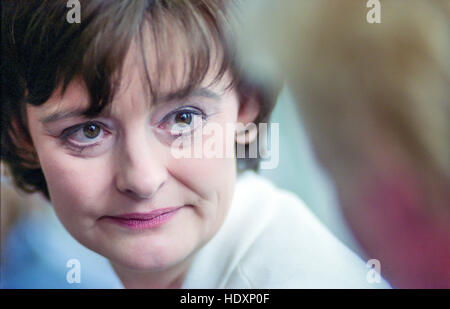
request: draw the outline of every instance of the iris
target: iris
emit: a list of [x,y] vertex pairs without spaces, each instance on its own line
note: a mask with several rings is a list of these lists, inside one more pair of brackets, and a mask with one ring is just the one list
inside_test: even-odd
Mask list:
[[94,124],[89,124],[83,128],[83,132],[86,137],[91,139],[95,138],[99,135],[100,131],[100,127]]

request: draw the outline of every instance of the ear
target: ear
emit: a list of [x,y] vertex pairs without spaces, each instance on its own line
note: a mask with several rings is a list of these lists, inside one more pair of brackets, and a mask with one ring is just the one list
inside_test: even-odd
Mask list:
[[249,144],[253,142],[256,138],[258,132],[257,127],[254,123],[258,116],[260,112],[260,102],[258,96],[253,91],[249,94],[241,94],[240,98],[238,116],[237,120],[238,124],[243,124],[243,126],[237,126],[236,133],[236,142],[240,144]]

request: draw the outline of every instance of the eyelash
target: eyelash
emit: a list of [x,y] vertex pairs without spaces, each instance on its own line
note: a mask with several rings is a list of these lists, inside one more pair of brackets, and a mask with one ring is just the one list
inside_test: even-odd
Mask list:
[[[101,141],[99,142],[81,146],[82,145],[77,145],[68,139],[80,130],[89,125],[94,125],[100,128],[103,134],[108,133],[108,131],[103,123],[95,121],[86,121],[88,122],[81,123],[65,129],[62,131],[59,137],[63,144],[71,149],[76,151],[80,153],[85,150],[99,145]],[[202,117],[202,120],[206,120],[208,117],[203,111],[198,108],[191,106],[186,106],[181,109],[173,111],[166,115],[159,123],[158,127],[162,124],[170,120],[170,118],[175,116],[178,114],[185,113]],[[182,133],[173,137],[178,137],[186,134]]]
[[60,138],[64,145],[69,147],[69,148],[77,151],[80,153],[84,150],[93,147],[97,146],[100,142],[84,145],[78,145],[73,142],[72,142],[68,139],[80,130],[89,125],[94,125],[98,127],[102,130],[103,134],[108,133],[108,130],[104,129],[107,127],[105,125],[99,122],[95,121],[89,121],[87,122],[78,124],[63,130],[59,138]]
[[[170,113],[164,117],[158,126],[160,128],[161,124],[166,122],[172,117],[177,115],[178,114],[185,113],[198,116],[201,116],[202,120],[202,121],[207,120],[208,116],[201,110],[195,107],[191,106],[186,106],[181,109],[177,110],[176,110]],[[183,133],[179,134],[173,136],[175,137],[179,137],[180,136],[187,135],[189,134]],[[195,130],[196,128],[192,129]]]

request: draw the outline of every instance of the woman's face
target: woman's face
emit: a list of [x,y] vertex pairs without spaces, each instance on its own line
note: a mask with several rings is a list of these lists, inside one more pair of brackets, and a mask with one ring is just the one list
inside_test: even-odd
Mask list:
[[[178,135],[197,132],[206,123],[214,123],[224,128],[231,123],[252,121],[249,111],[241,111],[236,90],[224,90],[229,81],[225,78],[213,86],[199,88],[186,98],[150,103],[143,82],[138,53],[132,47],[126,58],[121,86],[112,103],[97,117],[87,119],[79,115],[80,111],[88,107],[88,95],[82,84],[75,81],[70,84],[63,97],[56,91],[46,103],[38,107],[27,106],[28,125],[46,180],[54,209],[64,226],[80,243],[106,257],[115,265],[136,270],[163,270],[187,260],[193,252],[213,237],[223,223],[232,199],[236,175],[236,161],[232,158],[175,158],[172,154],[171,145]],[[231,138],[215,136],[225,146],[234,146],[234,134]],[[203,85],[208,85],[211,80],[207,75]],[[167,96],[178,89],[167,89]],[[212,136],[200,135],[203,140]]]

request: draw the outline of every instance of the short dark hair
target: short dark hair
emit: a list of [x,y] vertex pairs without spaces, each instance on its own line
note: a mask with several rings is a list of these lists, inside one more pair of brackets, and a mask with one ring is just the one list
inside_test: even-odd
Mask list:
[[[85,111],[85,116],[94,116],[101,112],[112,100],[121,77],[123,62],[132,41],[137,40],[143,56],[143,25],[149,25],[158,65],[156,70],[167,70],[164,60],[169,53],[170,39],[166,22],[170,21],[171,30],[186,41],[183,51],[186,77],[183,90],[188,93],[202,82],[211,65],[213,46],[222,53],[215,80],[219,80],[228,70],[232,73],[232,81],[229,87],[236,87],[240,96],[250,92],[260,101],[260,114],[254,123],[267,122],[278,92],[275,88],[263,87],[245,78],[235,58],[235,52],[227,37],[231,30],[226,5],[233,1],[214,0],[81,0],[81,23],[70,23],[65,19],[68,12],[66,1],[46,0],[2,1],[2,44],[1,83],[3,95],[1,101],[2,110],[1,129],[1,160],[6,163],[16,186],[27,192],[42,192],[49,200],[49,195],[46,182],[33,147],[24,147],[24,143],[32,144],[25,117],[25,104],[38,106],[46,102],[57,88],[61,85],[63,93],[70,82],[77,77],[84,82],[90,98],[90,107]],[[152,80],[146,71],[148,87],[153,98],[158,97],[158,80]],[[259,159],[245,159],[244,168],[257,170]]]

